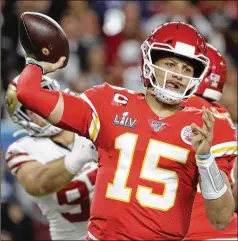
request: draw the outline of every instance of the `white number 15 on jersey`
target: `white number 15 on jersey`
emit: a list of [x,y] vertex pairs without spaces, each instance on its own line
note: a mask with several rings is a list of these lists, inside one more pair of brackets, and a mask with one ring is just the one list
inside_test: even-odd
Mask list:
[[[175,171],[172,171],[158,167],[161,156],[169,160],[179,162],[185,164],[188,158],[189,150],[151,139],[148,144],[140,173],[140,178],[154,182],[164,184],[164,193],[161,195],[153,193],[153,189],[149,187],[138,185],[136,193],[136,198],[142,206],[159,210],[166,211],[173,207],[175,203],[179,179]],[[137,143],[138,135],[130,133],[125,133],[116,138],[115,143],[115,149],[120,151],[117,167],[113,182],[108,184],[106,194],[106,198],[118,200],[124,202],[130,202],[132,189],[126,186],[133,160],[135,148]]]

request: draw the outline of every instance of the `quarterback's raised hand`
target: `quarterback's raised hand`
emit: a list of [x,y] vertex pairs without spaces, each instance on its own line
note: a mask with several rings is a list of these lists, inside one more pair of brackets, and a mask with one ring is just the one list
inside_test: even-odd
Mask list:
[[31,64],[39,66],[42,70],[42,74],[44,74],[54,72],[58,69],[62,67],[64,63],[64,62],[66,59],[66,57],[62,57],[55,63],[51,63],[42,61],[38,61],[35,59],[31,57],[27,56],[26,57],[26,65]]
[[202,115],[203,122],[203,126],[201,127],[198,126],[194,123],[193,122],[191,126],[192,130],[192,136],[191,140],[193,148],[195,151],[197,155],[206,155],[210,153],[211,146],[212,144],[214,129],[215,119],[210,111],[204,107],[202,109],[203,117]]

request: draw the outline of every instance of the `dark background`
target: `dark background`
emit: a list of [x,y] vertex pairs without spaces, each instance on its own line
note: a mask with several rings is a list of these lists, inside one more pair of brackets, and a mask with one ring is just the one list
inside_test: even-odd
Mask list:
[[18,40],[18,19],[22,12],[33,11],[44,13],[58,21],[64,29],[69,39],[71,56],[69,63],[66,68],[50,75],[58,80],[63,88],[68,87],[75,91],[80,92],[96,84],[100,84],[106,81],[111,84],[125,87],[136,90],[142,90],[139,75],[138,65],[140,60],[140,44],[153,29],[162,23],[172,20],[184,21],[194,25],[206,38],[208,42],[215,46],[226,58],[228,67],[227,82],[221,103],[230,111],[233,121],[237,123],[237,65],[238,61],[237,10],[237,1],[142,1],[98,1],[94,0],[84,1],[51,0],[45,1],[26,1],[6,0],[1,2],[1,13],[0,17],[2,34],[1,39],[1,144],[2,151],[1,168],[2,177],[1,188],[1,201],[2,241],[5,235],[6,240],[45,240],[49,239],[48,229],[46,220],[42,217],[38,207],[30,201],[29,197],[19,188],[14,179],[5,168],[4,153],[8,145],[21,136],[13,137],[13,131],[20,129],[12,123],[4,108],[4,96],[9,82],[20,73],[24,66],[24,55]]

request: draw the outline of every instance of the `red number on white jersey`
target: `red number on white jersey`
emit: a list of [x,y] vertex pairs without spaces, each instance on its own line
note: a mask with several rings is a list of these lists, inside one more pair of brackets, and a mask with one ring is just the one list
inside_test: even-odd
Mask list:
[[[64,188],[58,192],[56,194],[58,201],[59,205],[74,205],[76,210],[72,209],[70,214],[70,212],[61,212],[61,215],[66,219],[73,223],[73,222],[77,222],[86,221],[89,219],[90,211],[90,192],[85,182],[79,180],[75,180],[70,183]],[[97,170],[95,170],[87,174],[88,179],[90,182],[93,187],[94,187],[96,178]]]

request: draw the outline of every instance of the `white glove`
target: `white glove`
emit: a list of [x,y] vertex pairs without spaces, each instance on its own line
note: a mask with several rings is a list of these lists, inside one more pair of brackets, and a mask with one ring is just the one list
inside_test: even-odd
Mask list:
[[87,163],[92,161],[97,162],[98,158],[98,154],[96,149],[93,143],[89,140],[84,137],[79,136],[81,137],[76,138],[72,149],[71,152],[66,155],[64,161],[66,169],[71,173],[74,174],[78,173],[83,166]]
[[30,65],[36,65],[40,67],[42,71],[42,75],[46,74],[45,73],[44,67],[43,66],[40,62],[35,59],[30,57],[26,57],[26,65],[32,64]]

